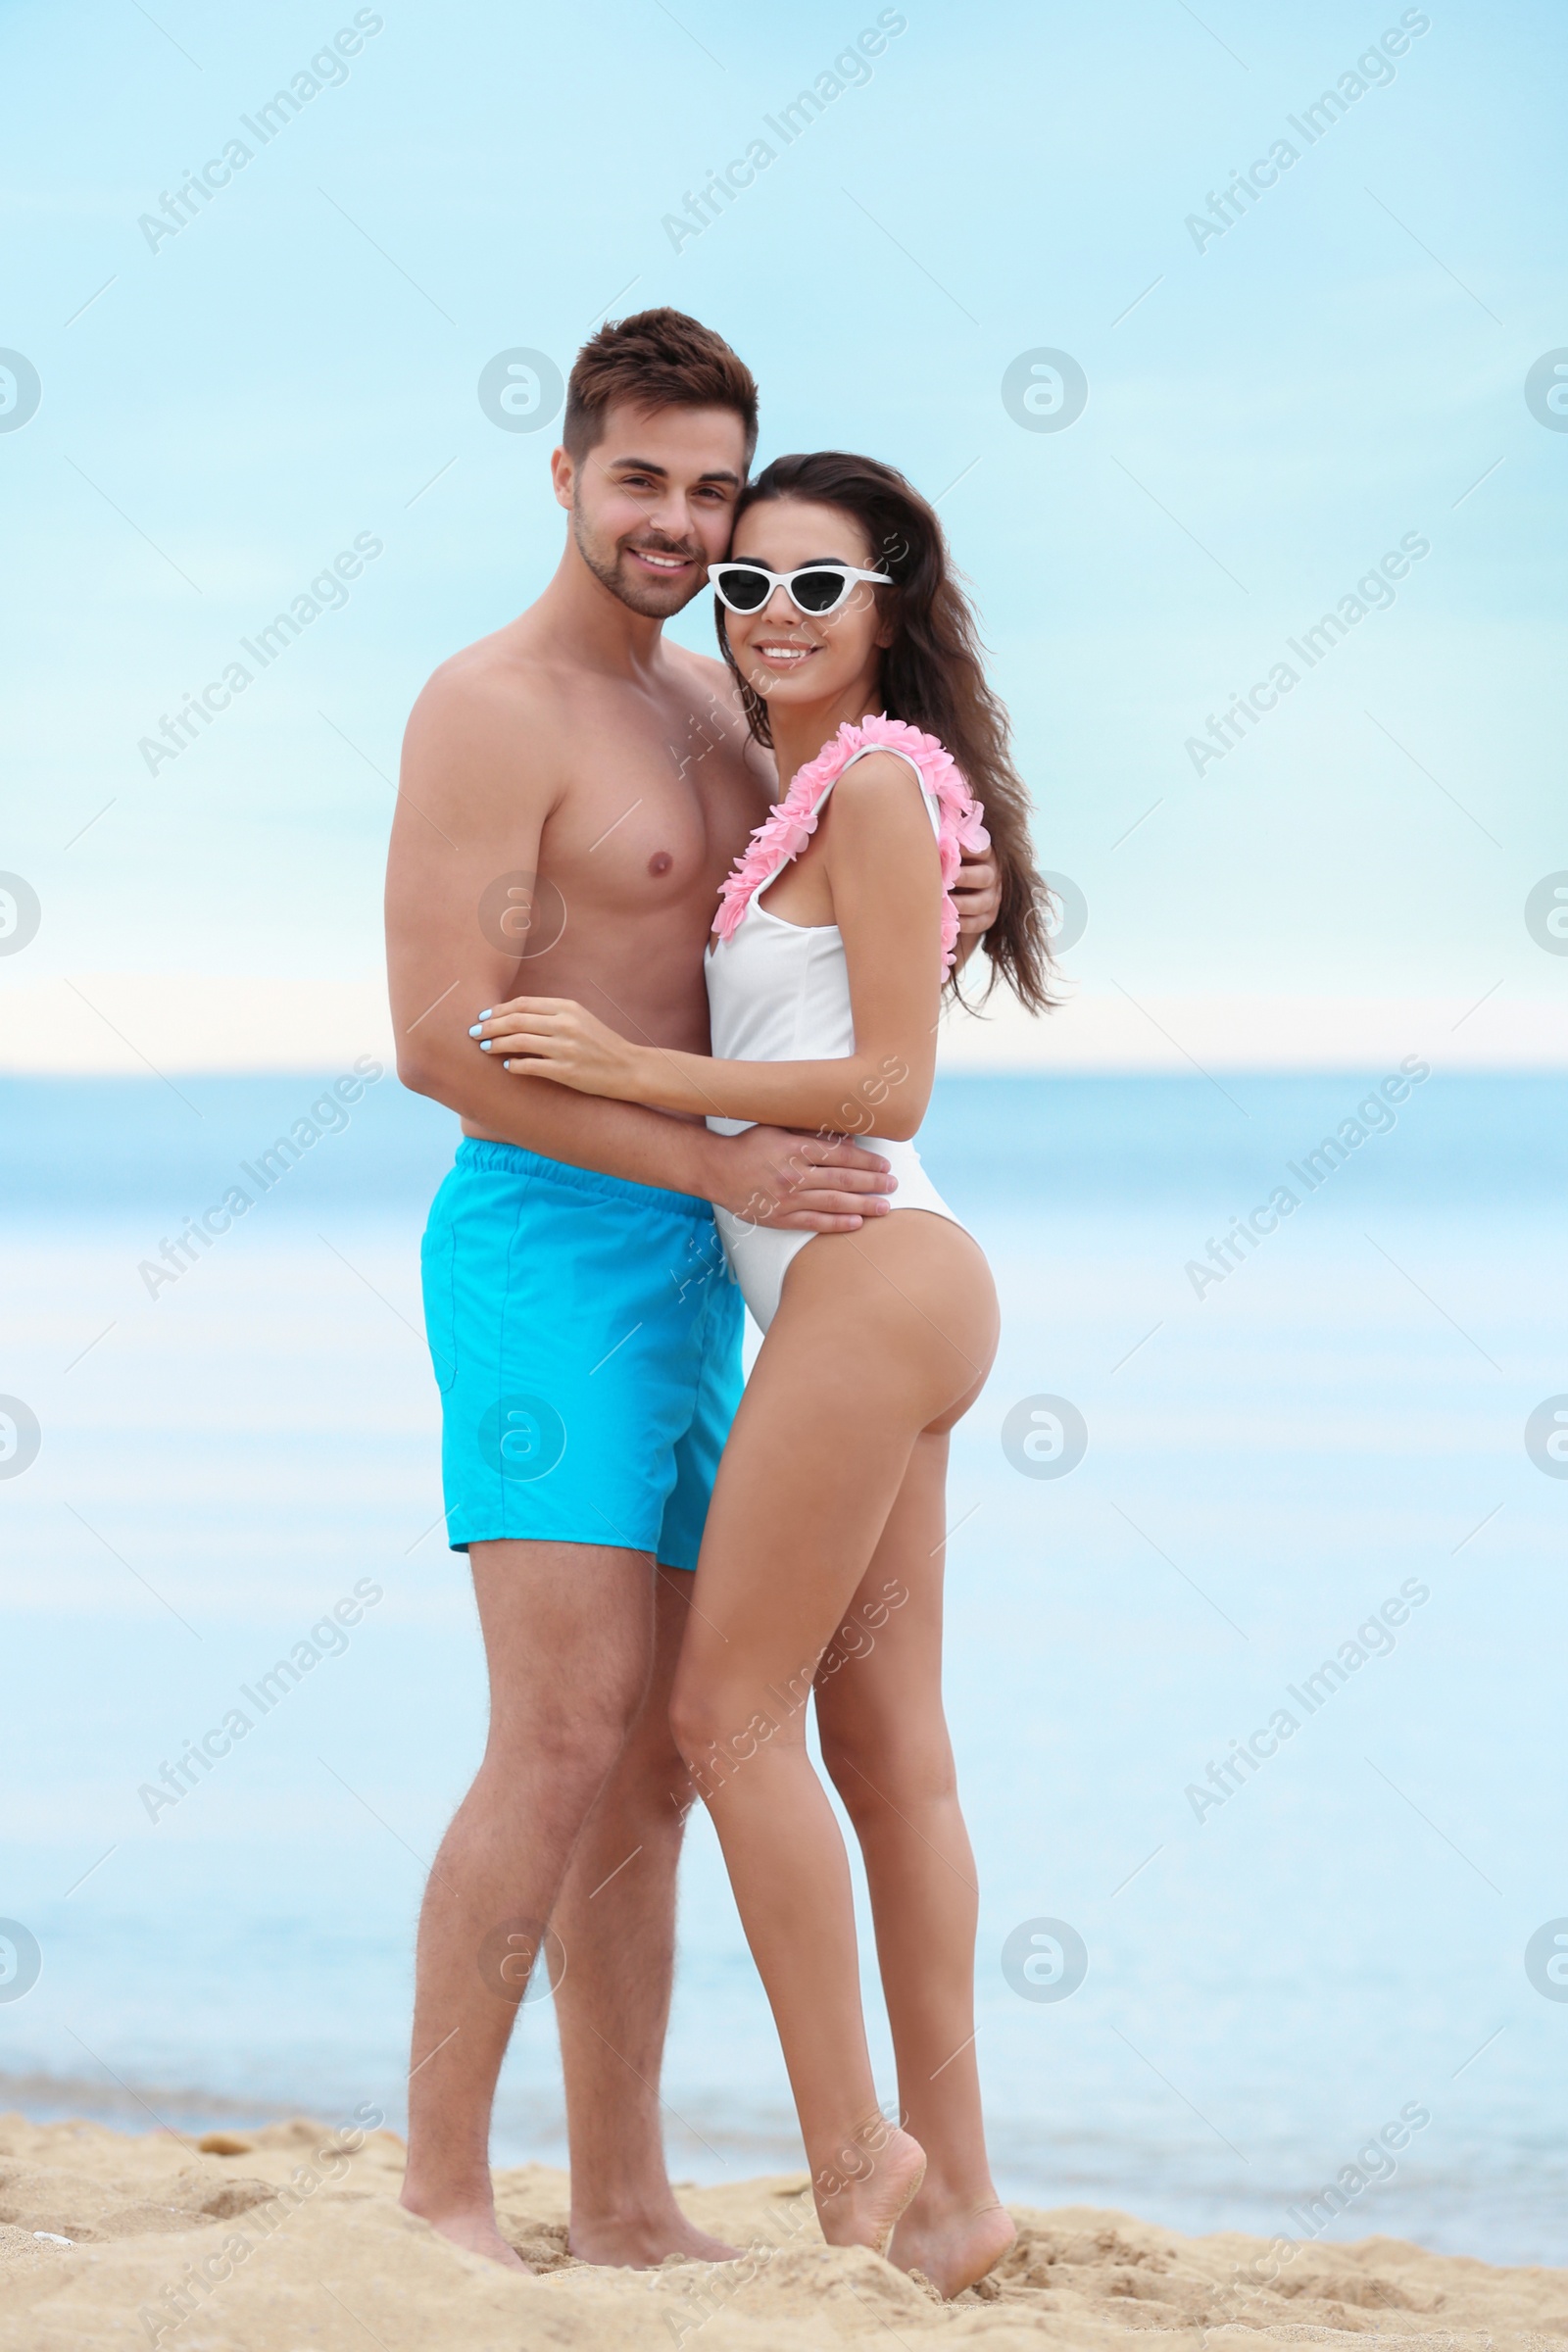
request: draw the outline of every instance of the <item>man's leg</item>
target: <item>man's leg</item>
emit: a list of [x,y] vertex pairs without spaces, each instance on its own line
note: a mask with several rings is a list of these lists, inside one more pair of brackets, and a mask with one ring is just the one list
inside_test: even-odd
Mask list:
[[[544,1922],[554,1913],[574,1847],[649,1689],[654,1649],[653,1578],[647,1553],[588,1544],[505,1541],[473,1544],[470,1557],[490,1678],[491,1714],[484,1759],[437,1852],[420,1915],[410,2098],[410,2149],[402,2202],[458,2243],[515,2267],[523,2267],[496,2230],[487,2143],[495,2084]],[[565,1941],[566,1982],[579,1966],[593,1971],[586,1931],[574,1925]]]
[[556,1999],[565,2082],[571,2168],[570,2252],[599,2264],[656,2265],[673,2251],[707,2261],[730,2258],[737,2250],[698,2230],[680,2211],[668,2182],[662,2144],[659,2083],[672,1985],[676,1877],[684,1818],[695,1793],[669,1729],[669,1696],[689,1608],[692,1575],[662,1566],[657,1573],[654,1669],[641,1712],[578,1842],[552,1923],[572,1960]]

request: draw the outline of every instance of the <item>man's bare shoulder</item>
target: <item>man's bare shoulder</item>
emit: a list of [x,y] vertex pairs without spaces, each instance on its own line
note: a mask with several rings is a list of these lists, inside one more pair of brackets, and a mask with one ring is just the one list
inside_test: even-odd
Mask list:
[[433,671],[414,706],[413,718],[481,729],[497,721],[513,725],[519,716],[538,721],[559,707],[569,684],[560,664],[532,648],[514,622],[451,656]]
[[734,677],[722,660],[703,655],[666,640],[664,650],[672,667],[686,686],[695,691],[701,701],[707,702],[711,696],[740,713],[741,705]]
[[514,622],[453,655],[432,672],[412,709],[405,732],[402,761],[403,791],[438,830],[461,839],[477,827],[482,833],[527,809],[541,823],[565,790],[564,748],[570,737],[566,696],[559,668],[519,642]]
[[404,762],[437,787],[444,778],[466,798],[493,784],[514,791],[519,781],[531,781],[553,799],[558,750],[570,736],[571,681],[559,664],[532,648],[514,623],[452,655],[433,671],[415,702],[405,732]]

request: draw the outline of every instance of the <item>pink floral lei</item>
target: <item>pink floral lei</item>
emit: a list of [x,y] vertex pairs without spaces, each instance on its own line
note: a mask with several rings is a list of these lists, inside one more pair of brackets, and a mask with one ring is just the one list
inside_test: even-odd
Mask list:
[[858,724],[845,722],[817,756],[796,772],[784,797],[758,827],[721,889],[719,910],[712,928],[720,942],[732,939],[758,891],[803,851],[814,831],[825,793],[856,752],[880,745],[906,754],[916,764],[940,814],[939,850],[944,887],[942,941],[944,973],[954,965],[959,919],[952,894],[964,851],[979,852],[989,846],[982,809],[950,754],[937,739],[899,719],[872,714]]

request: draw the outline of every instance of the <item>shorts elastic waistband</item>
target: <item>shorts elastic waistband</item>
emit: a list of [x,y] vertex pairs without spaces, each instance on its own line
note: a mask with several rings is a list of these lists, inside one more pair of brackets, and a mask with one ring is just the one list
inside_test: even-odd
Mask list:
[[455,1164],[466,1169],[540,1178],[595,1198],[662,1212],[679,1214],[696,1221],[711,1221],[712,1208],[705,1199],[560,1162],[517,1146],[488,1139],[465,1137],[458,1148]]

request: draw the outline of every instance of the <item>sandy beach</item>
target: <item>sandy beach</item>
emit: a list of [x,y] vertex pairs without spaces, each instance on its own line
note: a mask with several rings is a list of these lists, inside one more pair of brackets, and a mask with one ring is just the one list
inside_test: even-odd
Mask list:
[[538,2276],[515,2277],[456,2249],[397,2206],[403,2142],[379,2129],[351,2150],[325,2127],[300,2121],[184,2141],[165,2132],[133,2137],[92,2123],[32,2124],[14,2114],[0,2119],[0,2329],[10,2352],[109,2352],[160,2343],[186,2352],[345,2352],[376,2342],[387,2352],[513,2352],[535,2345],[611,2352],[653,2344],[726,2352],[809,2352],[828,2345],[979,2341],[999,2352],[1040,2343],[1107,2346],[1154,2330],[1186,2345],[1399,2340],[1406,2347],[1551,2346],[1568,2342],[1568,2272],[1442,2257],[1391,2238],[1289,2247],[1231,2232],[1191,2239],[1110,2210],[1012,2208],[1020,2236],[994,2278],[951,2304],[865,2251],[826,2248],[816,2229],[803,2175],[681,2191],[699,2225],[750,2250],[737,2265],[667,2264],[660,2272],[604,2271],[574,2262],[565,2249],[566,2176],[531,2165],[496,2176],[501,2227]]

